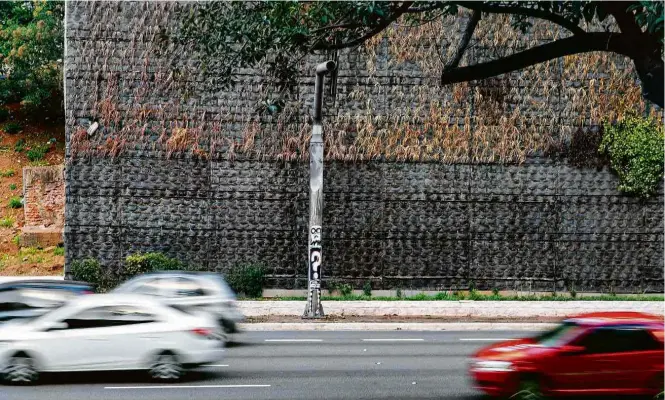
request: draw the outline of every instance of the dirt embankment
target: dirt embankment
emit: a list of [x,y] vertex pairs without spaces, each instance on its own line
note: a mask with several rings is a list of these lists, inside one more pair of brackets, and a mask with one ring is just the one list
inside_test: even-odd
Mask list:
[[[62,248],[21,248],[16,244],[24,222],[24,211],[22,207],[9,205],[12,199],[21,199],[23,191],[22,182],[22,168],[28,166],[56,165],[64,163],[64,151],[65,145],[64,122],[46,120],[36,121],[23,113],[17,104],[1,107],[9,110],[9,117],[5,120],[0,120],[0,275],[55,275],[63,273],[64,255]],[[40,147],[48,149],[42,158],[36,157],[33,150]],[[19,132],[11,133],[13,124],[18,124]]]

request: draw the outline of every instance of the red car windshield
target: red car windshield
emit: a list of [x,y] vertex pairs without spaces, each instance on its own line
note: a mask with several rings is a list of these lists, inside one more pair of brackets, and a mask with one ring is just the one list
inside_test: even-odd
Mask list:
[[546,347],[556,347],[562,345],[569,338],[581,329],[579,325],[573,322],[565,322],[555,328],[540,335],[535,337],[535,341],[539,344]]

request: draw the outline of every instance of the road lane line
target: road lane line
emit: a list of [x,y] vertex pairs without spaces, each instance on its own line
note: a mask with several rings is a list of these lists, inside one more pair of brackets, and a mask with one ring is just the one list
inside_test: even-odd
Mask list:
[[268,342],[321,342],[324,340],[320,339],[266,339],[263,341]]
[[362,339],[362,341],[369,342],[379,342],[398,341],[424,341],[424,339],[420,338],[376,338],[374,339]]
[[459,338],[460,341],[507,341],[512,339],[506,338]]
[[210,367],[227,367],[230,365],[224,364],[211,364],[206,366]]
[[125,389],[180,389],[203,388],[249,388],[268,387],[272,386],[268,384],[238,384],[236,385],[175,385],[153,386],[114,386],[104,387],[104,389],[118,390]]

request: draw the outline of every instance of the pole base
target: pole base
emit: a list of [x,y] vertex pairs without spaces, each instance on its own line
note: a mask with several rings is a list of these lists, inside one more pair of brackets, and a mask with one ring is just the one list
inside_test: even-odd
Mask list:
[[325,314],[323,310],[322,304],[319,303],[319,304],[318,310],[315,311],[308,308],[307,306],[306,308],[303,315],[302,314],[302,319],[318,319],[325,318]]
[[302,316],[302,319],[323,319],[326,317],[323,315],[308,315],[306,314]]

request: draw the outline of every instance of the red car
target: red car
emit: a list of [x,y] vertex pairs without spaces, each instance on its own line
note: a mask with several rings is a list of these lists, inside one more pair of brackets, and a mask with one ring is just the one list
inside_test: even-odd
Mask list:
[[469,370],[477,388],[492,396],[500,397],[531,398],[535,396],[594,395],[645,395],[654,396],[663,392],[664,360],[664,344],[663,340],[664,323],[662,317],[637,312],[605,312],[582,315],[566,320],[559,326],[534,338],[514,340],[491,345],[476,352]]

